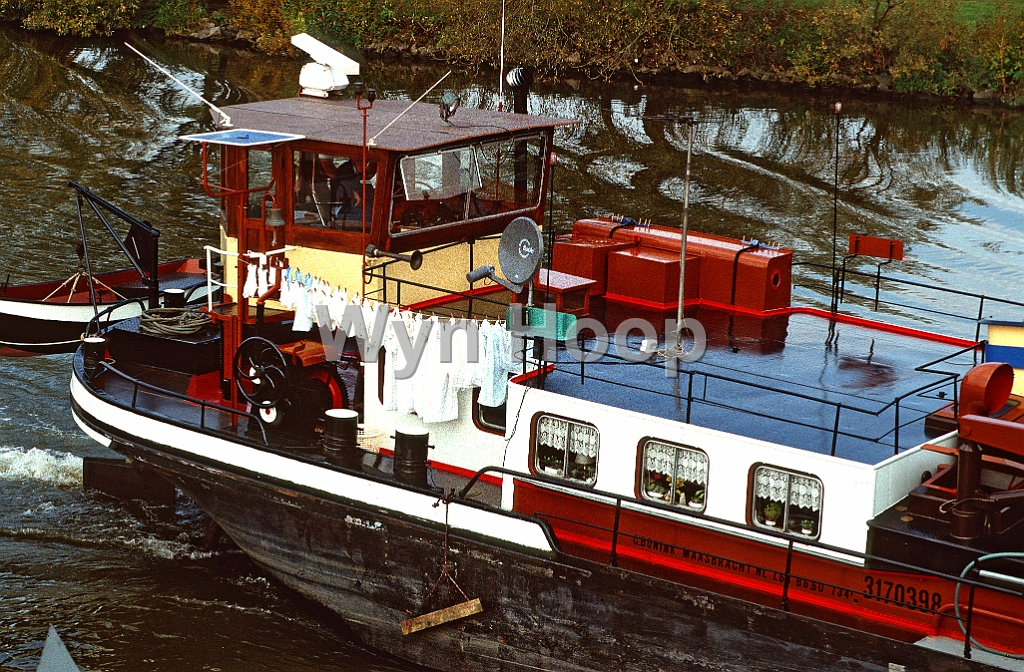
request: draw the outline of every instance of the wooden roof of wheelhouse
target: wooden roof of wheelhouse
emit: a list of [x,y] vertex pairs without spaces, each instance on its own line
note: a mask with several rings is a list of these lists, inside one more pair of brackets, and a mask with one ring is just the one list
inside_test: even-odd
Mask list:
[[[447,123],[441,120],[437,105],[419,102],[412,105],[407,101],[377,99],[367,116],[367,138],[373,138],[372,148],[386,151],[409,152],[456,144],[501,134],[545,129],[579,122],[560,118],[493,111],[462,107]],[[363,116],[354,99],[296,97],[287,99],[249,103],[224,108],[234,127],[301,135],[310,140],[359,147],[363,141]]]

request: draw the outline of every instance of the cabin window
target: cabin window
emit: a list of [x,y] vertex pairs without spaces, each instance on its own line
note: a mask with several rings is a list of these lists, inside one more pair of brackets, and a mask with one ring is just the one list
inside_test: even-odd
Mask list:
[[818,538],[820,531],[822,492],[822,483],[818,478],[765,465],[755,466],[753,477],[753,490],[751,519],[756,526],[786,533]]
[[[362,158],[303,151],[293,152],[294,194],[294,224],[307,227],[358,232],[362,230],[363,198]],[[376,162],[368,162],[366,172],[370,176],[366,183],[366,222],[369,230],[372,218],[375,184]]]
[[641,496],[645,499],[673,505],[687,507],[692,510],[703,511],[705,507],[708,478],[709,461],[707,454],[698,449],[650,439],[642,442],[642,479]]
[[504,435],[506,428],[506,401],[496,407],[490,407],[479,404],[479,388],[474,388],[472,392],[472,405],[474,422],[478,429],[490,433]]
[[596,466],[599,449],[599,432],[594,426],[549,415],[543,414],[538,417],[535,425],[533,466],[536,473],[542,474],[592,486],[596,481]]
[[546,152],[546,137],[542,135],[508,139],[500,142],[483,143],[436,152],[406,156],[400,159],[393,189],[391,232],[393,236],[435,227],[534,209],[539,206]]
[[[247,197],[247,215],[249,219],[263,220],[264,199],[265,195],[274,193],[273,185],[272,156],[270,150],[263,150],[249,149],[247,155],[247,184],[246,189],[250,190]],[[267,207],[273,207],[268,200]]]

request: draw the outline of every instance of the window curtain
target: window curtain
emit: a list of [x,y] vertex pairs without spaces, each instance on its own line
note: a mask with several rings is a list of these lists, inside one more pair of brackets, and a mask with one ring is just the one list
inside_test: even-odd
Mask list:
[[703,486],[707,485],[708,471],[708,458],[704,453],[655,441],[649,441],[645,446],[645,467],[647,471],[663,474],[670,478],[674,476]]
[[583,455],[592,458],[596,458],[598,450],[598,433],[596,428],[575,423],[568,423],[569,427],[569,446],[572,452],[579,455]]
[[537,428],[538,444],[549,446],[561,451],[566,451],[566,442],[567,430],[569,425],[568,421],[543,415],[538,422]]
[[646,444],[645,455],[645,467],[647,471],[662,474],[670,478],[674,475],[675,447],[654,441],[651,441]]
[[677,478],[682,478],[687,481],[706,486],[708,473],[708,458],[704,453],[697,451],[679,448],[678,451],[678,463]]
[[593,427],[561,419],[547,416],[543,416],[538,420],[537,431],[537,438],[538,444],[546,445],[562,451],[569,449],[575,454],[582,455],[593,458],[597,457],[599,443],[598,430]]
[[788,487],[790,478],[790,474],[779,470],[766,467],[762,467],[757,470],[755,477],[756,486],[755,493],[757,497],[786,504],[787,499]]
[[795,506],[802,508],[809,509],[815,512],[820,511],[821,499],[821,483],[815,479],[794,475],[793,474],[792,479],[790,499],[790,503]]

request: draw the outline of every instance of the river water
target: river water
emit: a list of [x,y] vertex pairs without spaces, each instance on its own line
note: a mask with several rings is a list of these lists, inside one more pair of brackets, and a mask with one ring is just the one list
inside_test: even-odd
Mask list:
[[[553,222],[561,230],[581,216],[618,213],[678,226],[682,209],[688,128],[677,117],[696,116],[689,221],[694,230],[777,242],[794,250],[797,261],[831,264],[834,230],[841,245],[850,231],[905,240],[910,259],[886,267],[886,274],[987,295],[1016,298],[1024,249],[1024,115],[1003,109],[941,106],[839,96],[846,107],[838,119],[831,110],[837,94],[758,92],[569,80],[536,84],[529,102],[531,112],[581,119],[581,124],[558,131]],[[76,429],[68,409],[69,356],[0,360],[0,668],[35,669],[48,624],[56,625],[80,666],[87,670],[407,670],[350,642],[338,620],[267,579],[238,553],[201,544],[206,519],[185,501],[173,511],[118,506],[81,492],[82,456],[109,456]],[[68,180],[79,182],[161,230],[163,259],[196,255],[204,242],[215,242],[216,204],[195,185],[201,166],[196,147],[176,140],[178,135],[212,129],[209,111],[114,39],[81,40],[38,35],[0,26],[0,275],[21,282],[69,276],[76,266],[77,217]],[[135,40],[137,45],[218,106],[295,94],[299,63],[201,45]],[[385,98],[414,99],[446,72],[441,66],[404,63],[365,64],[363,78]],[[497,106],[495,77],[453,73],[444,85],[460,92],[465,106]],[[798,301],[827,306],[829,270],[803,265],[796,270]],[[976,298],[938,299],[923,286],[897,295],[938,311],[978,314]],[[105,269],[123,266],[111,242],[95,234],[91,248]],[[928,326],[973,336],[973,322],[949,320],[935,312]],[[989,303],[984,315],[1024,317]],[[873,263],[853,261],[850,268],[874,272]],[[851,308],[864,312],[866,302],[851,299]],[[882,296],[897,296],[886,284]]]

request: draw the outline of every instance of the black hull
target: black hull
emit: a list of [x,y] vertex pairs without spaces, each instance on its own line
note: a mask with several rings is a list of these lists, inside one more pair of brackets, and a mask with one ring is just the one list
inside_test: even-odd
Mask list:
[[377,511],[368,510],[193,462],[152,448],[115,443],[113,448],[160,471],[208,513],[244,552],[281,582],[339,614],[365,645],[434,669],[455,671],[544,669],[605,671],[610,670],[889,670],[891,664],[932,672],[993,669],[986,665],[724,596],[572,558],[572,565],[527,555],[488,544],[452,537],[450,554],[457,568],[457,581],[469,598],[481,598],[484,613],[403,637],[400,623],[414,615],[462,601],[461,597],[427,605],[426,600],[442,569],[444,532]]
[[9,356],[27,356],[74,353],[81,344],[81,337],[89,322],[71,322],[59,320],[42,320],[3,313],[0,306],[0,355]]
[[[93,308],[83,280],[78,292],[69,297],[64,293],[51,300],[46,299],[58,290],[59,281],[30,284],[5,286],[0,294],[0,356],[27,356],[70,353],[75,352],[81,344],[81,336],[96,313],[102,313],[121,303],[126,304],[103,317],[101,326],[105,327],[142,313],[148,289],[138,278],[135,270],[128,269],[95,275],[96,283],[102,287],[114,286],[119,296],[115,297],[109,290],[99,297],[97,310]],[[199,265],[195,260],[184,259],[166,262],[160,265],[159,278],[159,292],[174,288],[186,290],[188,300],[192,303],[205,297],[206,273],[183,270],[191,265],[198,269]]]

